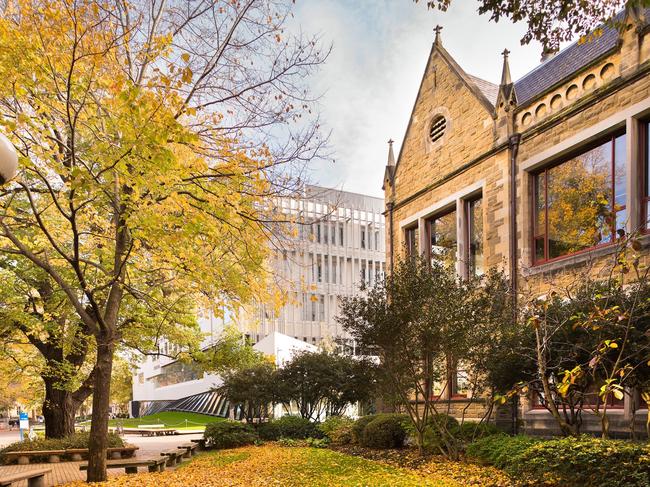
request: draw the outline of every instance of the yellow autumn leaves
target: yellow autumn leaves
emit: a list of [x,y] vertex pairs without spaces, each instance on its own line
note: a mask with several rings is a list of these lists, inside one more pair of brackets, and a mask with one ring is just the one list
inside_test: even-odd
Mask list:
[[[432,460],[414,469],[405,468],[325,449],[280,446],[268,444],[260,447],[255,446],[207,453],[200,456],[190,463],[172,472],[125,475],[111,478],[105,485],[109,487],[143,487],[152,486],[161,487],[264,486],[389,486],[432,486],[441,487],[486,486],[498,487],[511,485],[506,476],[498,470],[464,463]],[[87,485],[81,482],[67,485],[66,487],[81,487]]]

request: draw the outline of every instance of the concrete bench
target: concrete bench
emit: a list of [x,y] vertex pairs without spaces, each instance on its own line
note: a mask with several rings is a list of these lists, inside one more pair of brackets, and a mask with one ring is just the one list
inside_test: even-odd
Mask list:
[[3,454],[3,457],[10,460],[16,458],[19,465],[26,465],[30,463],[30,459],[34,457],[48,457],[48,463],[59,463],[61,456],[65,455],[66,451],[64,450],[45,450],[43,451],[21,451],[7,452]]
[[[112,459],[130,458],[134,456],[135,452],[140,448],[136,446],[128,446],[126,447],[112,447],[107,449],[107,458]],[[72,461],[81,461],[84,455],[87,455],[89,450],[87,449],[80,448],[78,449],[66,449],[65,453],[70,456]]]
[[184,459],[185,458],[189,458],[195,454],[198,447],[199,446],[195,443],[189,443],[181,445],[180,445],[176,448],[183,450],[184,448],[185,452],[183,454]]
[[166,457],[166,465],[169,467],[173,467],[173,466],[182,462],[183,452],[177,449],[173,450],[169,450],[161,452],[160,455]]
[[141,434],[143,436],[163,436],[172,435],[176,434],[176,429],[167,428],[165,429],[141,429],[137,432]]
[[0,476],[0,487],[8,487],[15,483],[25,480],[27,480],[28,487],[45,487],[44,476],[52,471],[51,469],[45,468],[27,471],[4,476]]
[[[159,459],[131,459],[109,460],[107,462],[107,469],[123,468],[127,474],[132,474],[137,473],[138,467],[147,467],[149,472],[161,472],[165,471],[166,458],[161,458]],[[84,471],[88,469],[88,463],[80,464],[80,470]]]
[[205,439],[192,439],[191,442],[196,444],[197,446],[198,444],[198,449],[199,451],[206,450],[206,446],[207,440]]

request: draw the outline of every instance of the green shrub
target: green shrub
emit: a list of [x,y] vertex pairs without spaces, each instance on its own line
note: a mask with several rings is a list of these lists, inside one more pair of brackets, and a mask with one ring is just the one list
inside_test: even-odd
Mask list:
[[295,447],[300,446],[300,442],[294,439],[288,438],[280,438],[279,437],[278,442],[281,446],[288,447]]
[[[444,427],[449,433],[451,438],[455,438],[458,436],[460,427],[458,422],[454,417],[440,413],[429,418],[425,427],[423,439],[423,446],[425,450],[440,453],[440,450],[447,451],[446,445],[440,433],[440,427]],[[417,439],[417,432],[412,422],[408,425],[407,430],[412,438]]]
[[258,437],[255,431],[250,425],[231,420],[227,420],[207,424],[205,429],[204,436],[209,446],[220,449],[225,449],[254,444]]
[[330,443],[329,438],[325,437],[326,438],[307,438],[305,441],[306,445],[313,448],[326,448],[329,444]]
[[408,421],[408,417],[404,415],[394,414],[379,414],[365,426],[360,442],[362,446],[372,448],[397,448],[402,447],[407,436],[407,432],[405,428],[405,422]]
[[318,426],[319,429],[333,444],[340,445],[348,444],[352,442],[352,431],[355,421],[350,418],[343,416],[331,416]]
[[519,458],[528,448],[542,440],[540,439],[522,435],[512,437],[503,434],[490,436],[477,440],[469,444],[466,449],[466,453],[467,457],[484,464],[488,464],[503,469],[515,462],[519,461]]
[[496,435],[483,438],[471,444],[467,449],[467,456],[503,469],[521,484],[533,486],[539,485],[556,486],[581,485],[597,487],[638,487],[650,485],[650,449],[646,445],[629,441],[605,440],[588,437],[542,440],[523,436],[511,437],[504,435]]
[[458,427],[457,434],[458,438],[465,443],[469,443],[478,439],[497,434],[502,434],[503,432],[493,424],[487,423],[482,423],[466,422]]
[[357,419],[351,429],[352,437],[352,441],[355,443],[361,443],[364,430],[366,426],[378,416],[376,413],[372,415],[363,416]]
[[259,425],[258,429],[258,433],[263,440],[279,440],[280,438],[303,439],[311,437],[315,438],[319,438],[323,436],[316,424],[307,419],[295,416],[285,416]]

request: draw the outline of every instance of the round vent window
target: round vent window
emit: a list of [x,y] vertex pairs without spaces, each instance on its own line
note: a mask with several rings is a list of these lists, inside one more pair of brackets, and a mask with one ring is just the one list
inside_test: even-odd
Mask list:
[[445,117],[441,115],[438,115],[432,120],[429,132],[429,137],[431,142],[435,142],[442,138],[445,132],[447,123]]

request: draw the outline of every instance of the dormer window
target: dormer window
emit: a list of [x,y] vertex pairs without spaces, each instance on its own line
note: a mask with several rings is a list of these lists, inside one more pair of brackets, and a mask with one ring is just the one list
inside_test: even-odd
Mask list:
[[447,126],[446,118],[442,115],[438,115],[432,120],[429,131],[429,137],[431,142],[434,143],[443,137]]

